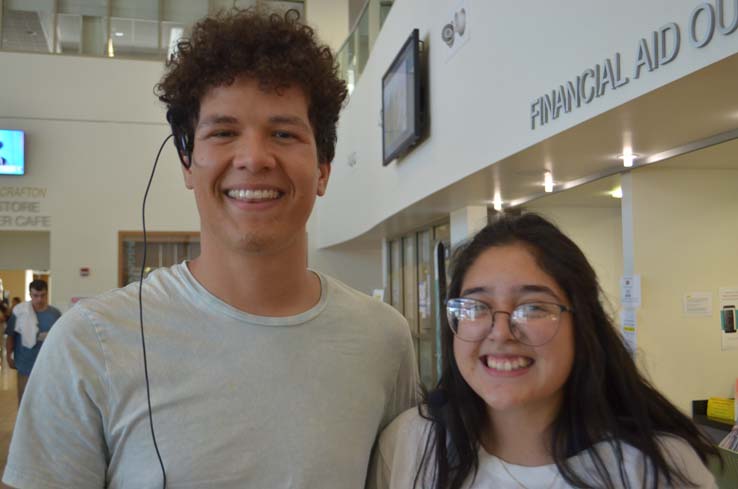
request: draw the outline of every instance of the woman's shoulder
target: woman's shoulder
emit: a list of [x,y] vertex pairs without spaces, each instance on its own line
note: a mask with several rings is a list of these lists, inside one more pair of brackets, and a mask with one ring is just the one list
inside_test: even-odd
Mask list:
[[[676,467],[684,467],[688,469],[693,466],[698,467],[705,467],[704,464],[698,454],[690,444],[684,439],[678,436],[670,434],[659,434],[656,438],[656,442],[667,462]],[[624,457],[626,461],[636,461],[644,458],[642,450],[627,443],[621,443]],[[597,446],[604,449],[609,453],[613,450],[614,444],[610,442],[601,442]]]
[[[692,482],[699,488],[717,488],[714,477],[692,446],[683,438],[669,434],[662,434],[656,437],[656,441],[667,463]],[[636,447],[624,442],[617,444],[611,440],[601,442],[593,446],[600,458],[609,469],[611,474],[617,474],[616,467],[621,460],[632,483],[640,484],[645,473],[649,483],[653,475],[653,469],[642,451]],[[592,463],[592,459],[581,454],[576,457],[579,464],[586,466]],[[677,483],[674,487],[683,487]]]
[[405,411],[399,415],[385,428],[380,437],[380,448],[395,446],[401,442],[406,445],[416,445],[416,442],[424,441],[432,425],[432,422],[420,415],[419,407],[414,407]]
[[432,422],[420,415],[419,408],[415,407],[403,412],[392,422],[385,429],[380,436],[371,474],[369,488],[408,488],[412,487],[428,441],[428,436],[431,432]]
[[714,476],[710,471],[693,447],[684,439],[674,435],[664,434],[657,437],[657,440],[666,459],[672,466],[680,469],[685,476],[695,483],[701,488],[717,488]]

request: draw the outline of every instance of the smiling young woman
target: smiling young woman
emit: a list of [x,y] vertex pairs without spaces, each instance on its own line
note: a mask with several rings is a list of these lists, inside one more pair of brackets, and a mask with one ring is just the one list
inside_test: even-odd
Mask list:
[[456,252],[447,305],[448,328],[442,333],[444,369],[437,388],[427,394],[419,408],[406,411],[382,434],[370,474],[370,487],[383,489],[562,488],[614,488],[717,487],[704,462],[715,450],[692,423],[641,376],[600,302],[597,276],[580,249],[554,225],[534,213],[516,217],[503,216],[478,233],[468,244]]

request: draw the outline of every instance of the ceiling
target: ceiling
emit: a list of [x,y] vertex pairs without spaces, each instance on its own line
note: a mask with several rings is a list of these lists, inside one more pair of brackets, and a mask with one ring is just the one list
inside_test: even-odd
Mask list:
[[525,205],[526,208],[563,207],[615,208],[620,208],[621,200],[612,196],[611,192],[620,186],[620,174],[615,174],[610,176],[601,178],[565,191],[547,194],[543,194],[541,197],[531,201]]
[[[619,201],[603,194],[617,185],[619,178],[613,176],[625,171],[619,158],[625,141],[630,141],[637,156],[634,168],[652,164],[677,168],[738,168],[738,125],[738,54],[729,57],[582,123],[487,167],[419,201],[389,218],[361,236],[344,245],[348,247],[365,246],[387,236],[395,236],[447,218],[452,211],[471,205],[492,205],[495,189],[499,188],[506,207],[521,206],[544,196],[551,205],[619,206]],[[556,195],[543,193],[543,174],[548,168],[553,172]],[[572,189],[606,177],[612,178],[588,185],[573,194]]]
[[[112,9],[108,9],[109,0],[95,0],[82,5],[60,4],[56,16],[53,11],[35,10],[33,6],[11,7],[5,6],[2,17],[2,50],[49,53],[53,51],[54,35],[56,31],[57,52],[67,54],[89,54],[101,56],[112,53],[116,56],[161,60],[169,45],[171,34],[181,35],[186,27],[209,12],[236,6],[244,8],[260,3],[269,5],[274,10],[296,9],[304,16],[304,3],[300,0],[193,0],[186,2],[181,0],[164,2],[160,13],[157,1],[147,0],[113,2]],[[112,49],[108,47],[108,18],[104,14],[109,11],[113,14],[109,18]],[[157,17],[161,17],[161,36],[159,32],[160,21]]]

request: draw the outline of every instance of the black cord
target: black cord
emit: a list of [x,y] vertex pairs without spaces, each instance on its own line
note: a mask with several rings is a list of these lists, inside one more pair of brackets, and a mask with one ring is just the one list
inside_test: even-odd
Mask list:
[[147,399],[148,414],[150,425],[151,435],[162,473],[163,481],[163,489],[166,489],[167,483],[166,473],[155,435],[151,403],[150,388],[146,351],[143,321],[142,294],[142,284],[146,265],[147,251],[147,241],[145,211],[147,197],[153,180],[159,158],[165,145],[173,136],[171,133],[163,142],[157,154],[145,192],[142,207],[142,221],[144,244],[144,251],[140,277],[138,294],[140,327],[141,331],[141,340],[145,378]]

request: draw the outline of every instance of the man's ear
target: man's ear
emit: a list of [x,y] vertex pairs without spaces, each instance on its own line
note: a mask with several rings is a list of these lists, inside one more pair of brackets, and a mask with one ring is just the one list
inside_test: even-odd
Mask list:
[[186,188],[192,190],[194,186],[192,182],[193,178],[192,173],[192,166],[190,162],[190,158],[186,155],[182,155],[183,161],[189,165],[187,167],[182,163],[181,168],[183,175]]
[[319,174],[317,186],[317,195],[322,196],[325,194],[331,170],[331,165],[329,161],[325,163],[321,163],[318,165],[319,169]]

